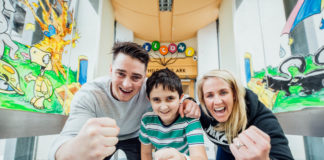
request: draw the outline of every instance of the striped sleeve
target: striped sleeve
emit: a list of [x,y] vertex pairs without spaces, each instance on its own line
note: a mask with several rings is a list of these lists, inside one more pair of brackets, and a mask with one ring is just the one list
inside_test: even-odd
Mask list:
[[185,130],[186,135],[188,144],[189,146],[194,145],[204,145],[203,131],[199,120],[197,119],[188,119],[188,125]]
[[143,115],[141,122],[140,130],[139,135],[139,139],[141,143],[146,144],[146,145],[151,144],[151,143],[148,137],[146,128],[144,123],[143,121],[144,117]]

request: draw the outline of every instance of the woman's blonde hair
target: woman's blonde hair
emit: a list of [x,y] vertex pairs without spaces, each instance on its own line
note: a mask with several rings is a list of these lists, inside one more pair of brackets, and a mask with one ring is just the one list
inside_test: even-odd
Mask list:
[[246,129],[247,121],[246,107],[245,98],[245,89],[235,78],[231,73],[225,70],[212,70],[207,73],[203,75],[203,76],[198,82],[198,97],[204,113],[209,116],[212,117],[207,111],[207,109],[205,105],[204,97],[202,88],[204,83],[208,78],[212,78],[214,77],[222,79],[227,83],[228,83],[232,90],[233,94],[233,108],[231,113],[227,121],[226,122],[218,123],[218,125],[214,126],[215,130],[221,131],[225,131],[226,136],[229,144],[233,142],[233,138],[237,137],[239,132]]

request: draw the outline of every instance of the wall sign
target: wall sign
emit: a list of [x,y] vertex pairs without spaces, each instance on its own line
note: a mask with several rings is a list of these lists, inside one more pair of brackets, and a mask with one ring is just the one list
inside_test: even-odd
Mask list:
[[160,46],[160,42],[157,41],[153,41],[152,44],[152,49],[155,51],[159,50]]
[[159,50],[161,55],[163,55],[163,56],[167,54],[168,52],[168,47],[164,45],[162,45]]
[[173,43],[169,44],[168,51],[169,49],[169,52],[173,54],[174,53],[177,51],[177,45]]
[[190,57],[194,56],[195,52],[195,50],[191,47],[189,47],[187,48],[186,44],[182,42],[177,45],[174,43],[170,43],[168,46],[164,45],[161,46],[159,41],[153,41],[151,45],[149,42],[144,43],[142,46],[147,52],[150,52],[152,48],[153,51],[158,51],[159,49],[160,54],[163,56],[167,55],[170,51],[171,54],[177,53],[175,52],[182,53],[186,53],[184,54],[188,57]]
[[150,43],[147,42],[143,44],[143,47],[148,53],[151,49],[152,48]]

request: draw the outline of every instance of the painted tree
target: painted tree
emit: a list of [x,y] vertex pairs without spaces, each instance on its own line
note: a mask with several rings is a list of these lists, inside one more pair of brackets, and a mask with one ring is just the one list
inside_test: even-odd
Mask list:
[[[61,0],[57,0],[54,5],[50,3],[49,0],[45,0],[45,4],[43,2],[42,0],[37,0],[39,1],[39,5],[35,3],[30,4],[27,0],[21,2],[26,5],[31,11],[36,21],[40,26],[45,36],[43,40],[36,44],[34,46],[44,51],[51,53],[51,60],[53,67],[53,69],[58,76],[59,72],[63,75],[66,80],[66,72],[62,64],[62,55],[64,51],[65,46],[72,44],[74,47],[76,41],[79,37],[77,33],[75,35],[72,39],[66,41],[66,36],[72,34],[73,24],[73,11],[68,11],[68,2]],[[42,12],[42,18],[38,17],[35,11],[41,6]],[[68,23],[69,15],[72,20],[72,23]],[[45,6],[45,5],[47,6],[47,10]]]

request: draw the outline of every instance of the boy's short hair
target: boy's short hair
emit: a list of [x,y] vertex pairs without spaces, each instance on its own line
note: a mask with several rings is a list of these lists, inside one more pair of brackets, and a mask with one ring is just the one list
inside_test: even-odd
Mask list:
[[167,68],[166,68],[154,72],[147,80],[146,83],[146,92],[149,98],[150,98],[150,94],[153,88],[154,87],[158,87],[159,84],[163,85],[163,89],[167,88],[166,87],[171,91],[177,91],[179,95],[179,98],[183,93],[183,91],[181,81],[179,77],[172,71]]
[[122,53],[131,57],[137,59],[141,62],[145,64],[145,67],[146,69],[149,61],[149,56],[147,52],[144,48],[137,44],[133,42],[116,42],[113,47],[112,50],[113,57],[113,61],[115,60],[118,55],[118,54]]

